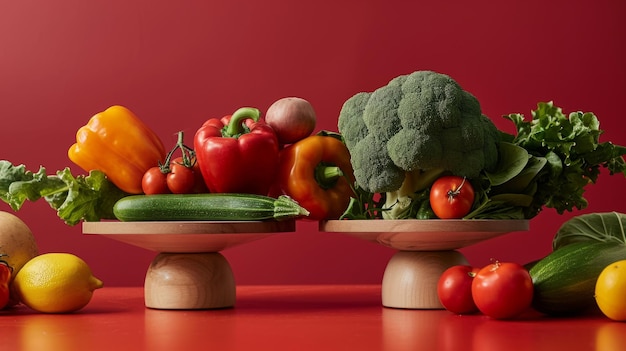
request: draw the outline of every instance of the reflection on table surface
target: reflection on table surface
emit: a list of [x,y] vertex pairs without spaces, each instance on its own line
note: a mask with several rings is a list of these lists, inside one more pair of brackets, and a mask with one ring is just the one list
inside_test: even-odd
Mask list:
[[3,350],[39,351],[46,350],[177,350],[185,348],[215,350],[254,350],[269,348],[276,350],[471,350],[479,351],[500,350],[546,350],[550,349],[615,351],[623,349],[626,332],[626,323],[613,322],[596,312],[574,318],[548,318],[531,311],[520,318],[508,321],[493,320],[483,315],[458,316],[443,310],[406,310],[381,307],[380,298],[380,285],[322,285],[290,286],[237,286],[237,302],[234,308],[214,310],[158,310],[146,308],[143,303],[143,287],[106,287],[97,291],[89,305],[77,313],[54,315],[36,313],[23,306],[0,312],[0,344]]

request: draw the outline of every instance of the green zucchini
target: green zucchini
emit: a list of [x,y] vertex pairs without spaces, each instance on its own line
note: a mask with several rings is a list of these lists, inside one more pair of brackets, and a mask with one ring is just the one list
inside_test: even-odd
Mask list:
[[171,194],[133,195],[124,197],[117,201],[113,208],[113,212],[117,219],[124,221],[165,221],[188,220],[223,221],[242,221],[281,220],[305,216],[310,213],[287,195],[276,198],[265,196],[249,194],[219,193],[207,193],[205,194]]
[[538,311],[550,315],[571,315],[580,313],[595,306],[594,292],[597,278],[604,268],[614,262],[626,259],[626,246],[613,242],[605,242],[585,241],[572,243],[555,250],[547,256],[534,264],[529,271],[533,281],[534,288],[533,307]]

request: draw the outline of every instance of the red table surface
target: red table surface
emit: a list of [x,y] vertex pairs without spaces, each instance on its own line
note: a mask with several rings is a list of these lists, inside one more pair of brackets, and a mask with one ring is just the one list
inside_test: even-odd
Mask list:
[[0,312],[0,350],[31,351],[60,350],[64,351],[125,350],[350,350],[447,350],[453,351],[582,350],[622,351],[626,344],[626,323],[614,322],[599,314],[590,314],[574,318],[549,318],[531,312],[516,320],[504,321],[493,320],[483,315],[458,316],[443,310],[405,310],[382,307],[379,285],[313,285],[309,286],[237,286],[237,299],[235,308],[216,310],[156,310],[145,308],[142,287],[106,287],[96,291],[92,300],[84,309],[72,314],[43,314],[34,312],[23,306]]

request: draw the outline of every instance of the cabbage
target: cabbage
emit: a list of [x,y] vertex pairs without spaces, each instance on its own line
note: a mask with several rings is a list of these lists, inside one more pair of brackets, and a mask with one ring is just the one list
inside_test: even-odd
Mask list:
[[611,242],[626,245],[626,214],[615,212],[608,212],[604,213],[594,213],[586,214],[574,217],[564,223],[557,232],[553,240],[553,249],[555,250],[559,248],[572,243],[584,241]]

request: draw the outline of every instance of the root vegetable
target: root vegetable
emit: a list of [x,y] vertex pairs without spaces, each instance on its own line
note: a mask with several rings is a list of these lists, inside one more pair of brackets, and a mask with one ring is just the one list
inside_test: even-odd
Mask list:
[[297,97],[285,97],[274,102],[268,109],[265,116],[265,122],[273,128],[281,145],[292,144],[311,135],[316,125],[316,114],[313,107],[307,100]]
[[[11,213],[0,211],[0,253],[7,256],[2,256],[2,259],[12,268],[11,283],[21,268],[31,259],[38,255],[39,251],[33,234],[29,227],[19,218]],[[11,300],[8,305],[13,305],[18,301],[12,291],[11,293]]]

